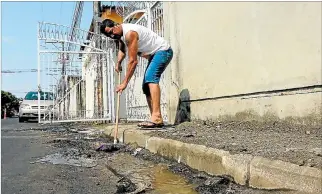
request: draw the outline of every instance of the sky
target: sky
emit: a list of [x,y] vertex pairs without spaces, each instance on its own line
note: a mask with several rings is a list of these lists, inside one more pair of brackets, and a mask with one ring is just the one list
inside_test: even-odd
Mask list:
[[[75,5],[76,2],[58,1],[54,2],[1,2],[1,66],[2,70],[25,69],[37,69],[38,64],[37,51],[37,26],[39,21],[42,21],[70,26]],[[1,73],[1,90],[7,91],[11,92],[18,97],[24,97],[27,91],[37,91],[37,73],[29,72],[27,73],[16,73],[12,74],[6,73]],[[93,2],[84,2],[82,21],[80,27],[81,29],[88,30],[93,16]]]

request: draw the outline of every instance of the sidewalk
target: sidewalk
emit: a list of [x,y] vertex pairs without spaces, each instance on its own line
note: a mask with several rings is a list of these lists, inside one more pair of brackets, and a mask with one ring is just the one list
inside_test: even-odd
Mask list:
[[[165,156],[186,164],[191,167],[201,171],[216,175],[228,175],[234,178],[235,182],[255,188],[274,189],[287,189],[296,190],[309,193],[317,193],[321,192],[322,173],[321,169],[322,163],[321,147],[322,137],[322,129],[316,127],[291,124],[284,122],[229,121],[216,123],[212,122],[197,121],[183,123],[175,127],[157,131],[145,130],[139,130],[135,124],[122,124],[119,128],[119,138],[126,143],[135,143],[147,149],[152,152]],[[114,125],[101,125],[99,128],[104,128],[106,134],[113,136]]]
[[307,166],[311,167],[322,168],[322,127],[305,126],[283,122],[275,122],[237,121],[216,122],[218,123],[198,121],[196,122],[187,122],[176,126],[176,130],[170,131],[151,132],[149,135],[177,140],[187,143],[191,143],[224,150],[234,154],[250,154],[254,156],[261,156],[270,159],[275,159],[293,163],[302,166]]

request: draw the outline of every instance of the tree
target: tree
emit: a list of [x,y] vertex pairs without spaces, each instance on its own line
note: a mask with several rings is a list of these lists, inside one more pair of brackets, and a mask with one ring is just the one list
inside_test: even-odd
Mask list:
[[16,96],[9,92],[1,91],[1,116],[3,117],[5,109],[8,117],[13,115],[13,111],[18,111],[19,109],[19,100]]

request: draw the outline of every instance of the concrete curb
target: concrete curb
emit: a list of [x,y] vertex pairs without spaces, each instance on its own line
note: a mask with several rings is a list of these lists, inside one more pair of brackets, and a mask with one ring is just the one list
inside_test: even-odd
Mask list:
[[[134,143],[141,147],[143,147],[151,152],[170,158],[183,163],[197,170],[206,172],[213,175],[227,175],[233,178],[235,182],[241,185],[246,185],[254,188],[269,189],[286,189],[299,191],[309,193],[322,193],[322,170],[315,168],[295,165],[291,163],[278,160],[272,160],[256,156],[255,157],[247,154],[237,154],[233,155],[226,151],[208,147],[201,145],[191,144],[169,139],[148,136],[147,133],[151,131],[136,130],[135,126],[131,125],[120,125],[118,137],[121,142],[128,143]],[[106,126],[105,130],[105,134],[113,137],[114,126]]]
[[261,157],[256,156],[252,160],[250,164],[250,175],[249,186],[259,188],[275,189],[276,188],[284,188],[307,192],[312,193],[321,193],[322,181],[322,172],[320,169],[309,167],[295,165],[295,164],[278,160],[271,160]]

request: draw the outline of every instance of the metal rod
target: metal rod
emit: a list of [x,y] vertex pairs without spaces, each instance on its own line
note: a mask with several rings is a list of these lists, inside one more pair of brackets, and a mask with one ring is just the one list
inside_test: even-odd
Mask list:
[[[40,38],[40,40],[52,40],[59,41],[67,43],[71,43],[82,46],[93,49],[98,51],[105,52],[105,50],[101,49],[98,48],[93,46],[90,44],[86,45],[88,44],[81,44],[83,43],[69,41],[65,39],[60,40],[56,39],[44,38]],[[102,37],[102,40],[107,39],[108,39],[111,44],[113,44],[111,39],[110,39],[106,37]],[[83,52],[79,52],[80,54]],[[66,53],[68,53],[67,51]]]
[[115,85],[114,82],[115,84],[113,69],[112,67],[115,67],[115,64],[113,58],[113,53],[112,49],[108,49],[110,50],[110,62],[114,65],[109,65],[110,71],[110,82],[112,87],[110,92],[111,98],[112,108],[111,110],[112,120],[115,121],[115,102],[114,98],[115,94],[114,89]]
[[[58,103],[59,104],[63,101],[64,97],[65,99],[66,97],[72,90],[72,89],[68,91],[64,96]],[[82,79],[75,84],[76,85],[78,85],[82,80]]]
[[132,118],[128,118],[125,120],[130,121],[145,121],[147,119],[142,119]]
[[[55,120],[51,122],[53,123],[57,123],[72,122],[76,122],[91,121],[111,121],[110,115],[108,115],[107,118],[90,119],[89,118],[87,119],[83,119],[67,120]],[[50,121],[43,121],[40,123],[50,123]]]
[[105,51],[103,52],[87,52],[71,51],[63,51],[47,50],[39,50],[39,53],[63,53],[78,54],[100,54],[105,53]]
[[[46,28],[46,26],[55,26],[64,27],[70,29],[72,28],[69,26],[58,24],[47,22],[39,22],[39,24],[41,24],[45,25],[45,30]],[[83,31],[90,34],[95,34],[95,33],[84,30],[79,28],[75,28],[75,30],[82,31]],[[101,34],[100,36],[102,36]]]
[[159,3],[161,2],[157,1],[155,2],[154,2],[152,6],[149,8],[152,9]]
[[40,67],[41,69],[40,62],[41,64],[40,55],[40,44],[39,35],[40,37],[39,32],[39,25],[41,24],[38,24],[37,31],[37,40],[38,54],[37,52],[38,56],[37,55],[38,59],[38,76],[37,74],[38,78],[37,77],[38,81],[38,124],[40,121],[40,117],[41,119],[40,112],[40,88],[41,90],[40,85],[40,81],[41,83],[40,76]]
[[124,18],[123,21],[126,22],[126,21],[137,13],[144,12],[142,13],[146,13],[148,11],[144,9],[140,9],[142,10],[137,10],[133,12]]
[[[110,53],[109,51],[106,55],[107,59],[106,58],[107,64],[107,85],[108,83],[107,87],[109,88],[107,90],[108,94],[107,92],[108,98],[107,96],[108,102],[108,109],[109,113],[111,113],[113,115],[112,110],[111,96],[112,96],[111,94],[112,86],[111,86],[113,82],[111,82],[110,75],[110,57],[109,53]],[[112,115],[112,117],[113,120],[113,116]]]
[[[54,100],[55,93],[54,88],[54,76],[50,74],[48,75],[51,75],[52,89],[52,108],[50,112],[50,118],[49,118],[52,124],[52,121],[54,118],[53,119],[54,115],[52,115],[56,113],[53,112],[54,108],[53,110]],[[53,63],[53,60],[52,60],[51,64]],[[53,59],[53,56],[52,54],[52,59]],[[47,71],[50,72],[50,70]],[[52,66],[51,67],[52,69]]]

